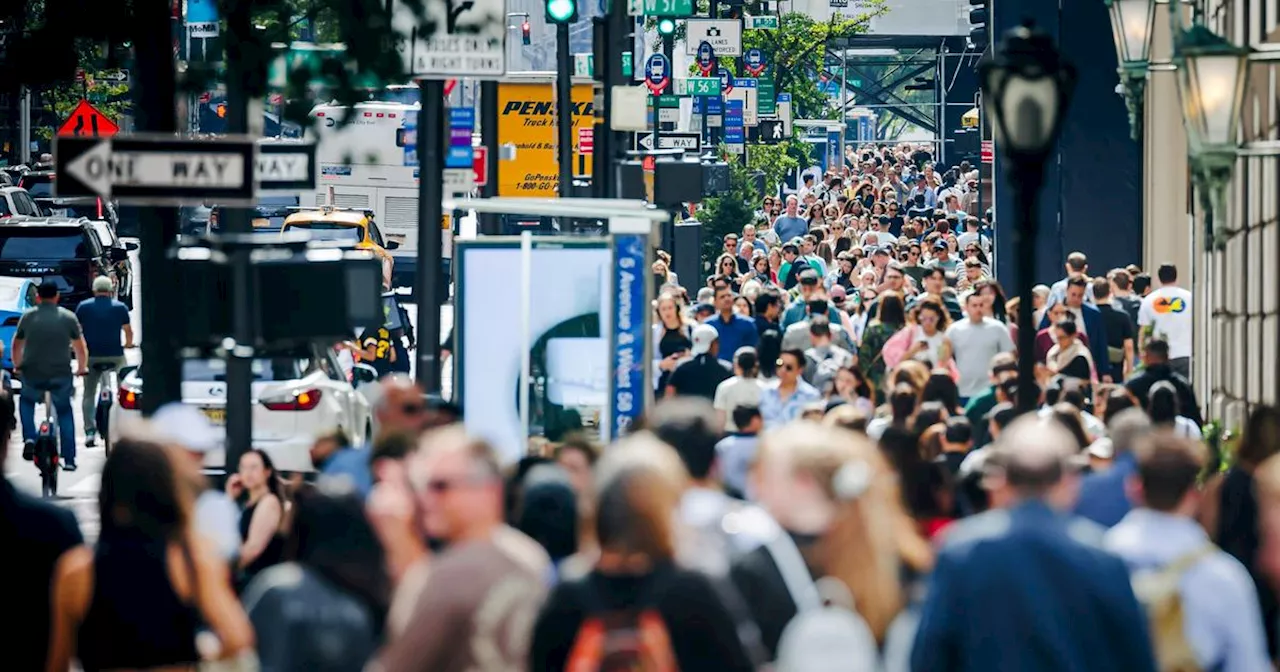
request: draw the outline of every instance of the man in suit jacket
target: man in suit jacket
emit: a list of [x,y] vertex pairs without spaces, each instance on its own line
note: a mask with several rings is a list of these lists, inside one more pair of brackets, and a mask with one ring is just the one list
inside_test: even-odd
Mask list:
[[985,484],[992,492],[993,503],[1008,501],[1008,509],[994,509],[954,525],[948,532],[934,571],[915,640],[911,667],[914,672],[1012,670],[1060,671],[1079,670],[1154,672],[1155,666],[1144,613],[1130,588],[1129,573],[1121,560],[1102,549],[1103,530],[1092,523],[1062,513],[1073,504],[1078,478],[1071,458],[1076,451],[1074,439],[1052,420],[1023,416],[1002,432],[989,457]]
[[[1085,296],[1088,283],[1082,276],[1067,279],[1066,292],[1064,302],[1068,310],[1075,314],[1077,326],[1083,326],[1088,339],[1088,344],[1099,379],[1108,379],[1111,375],[1105,321],[1101,313],[1096,307],[1085,302]],[[1050,327],[1047,309],[1039,327],[1042,329]]]

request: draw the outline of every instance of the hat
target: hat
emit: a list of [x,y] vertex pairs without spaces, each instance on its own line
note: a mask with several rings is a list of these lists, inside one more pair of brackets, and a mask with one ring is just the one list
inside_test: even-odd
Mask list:
[[933,244],[933,249],[937,250],[942,249],[947,249],[948,245],[945,240],[939,239]]
[[844,303],[847,298],[847,293],[844,287],[840,285],[833,285],[829,292],[829,295],[832,302],[838,305]]
[[154,413],[150,420],[152,430],[156,438],[173,443],[189,451],[197,453],[207,453],[221,446],[223,438],[204,414],[192,406],[177,402],[164,405]]
[[708,353],[715,342],[718,338],[718,333],[714,327],[706,324],[698,325],[693,331],[692,336],[692,354],[699,355]]
[[716,312],[715,306],[711,303],[701,302],[694,306],[694,314],[705,313],[711,314]]
[[104,276],[97,276],[92,283],[92,291],[96,293],[114,292],[114,284],[110,277]]
[[810,268],[803,271],[799,275],[799,283],[806,285],[813,285],[819,282],[818,272]]
[[39,284],[37,292],[38,297],[44,299],[50,299],[59,294],[59,288],[57,283],[51,279],[45,279]]

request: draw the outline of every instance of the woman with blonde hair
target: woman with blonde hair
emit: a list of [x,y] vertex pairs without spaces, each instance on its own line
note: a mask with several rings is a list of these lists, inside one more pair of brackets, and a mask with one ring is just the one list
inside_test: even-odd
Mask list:
[[734,618],[721,601],[709,578],[701,573],[676,567],[677,532],[675,513],[688,483],[688,476],[675,450],[645,431],[620,441],[597,463],[594,527],[600,551],[592,569],[583,578],[559,583],[548,598],[534,626],[529,656],[529,671],[600,669],[609,630],[605,618],[620,613],[633,613],[643,646],[644,662],[662,670],[724,670],[748,672],[754,667],[738,636]]
[[[853,608],[867,623],[876,639],[883,643],[891,625],[909,601],[902,576],[929,572],[933,562],[932,551],[902,507],[896,476],[874,444],[865,437],[844,429],[812,423],[797,423],[763,435],[752,477],[757,500],[782,527],[777,543],[794,543],[814,580],[828,577],[837,580],[851,595]],[[770,544],[738,558],[729,573],[760,627],[763,643],[771,658],[775,658],[783,631],[798,611]]]
[[653,351],[652,355],[654,384],[657,390],[665,389],[665,380],[691,350],[693,322],[681,311],[678,298],[672,293],[662,293],[654,303],[655,317],[652,332]]

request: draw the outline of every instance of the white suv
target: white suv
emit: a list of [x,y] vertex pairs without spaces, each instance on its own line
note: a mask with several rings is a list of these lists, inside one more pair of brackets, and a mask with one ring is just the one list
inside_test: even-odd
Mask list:
[[9,186],[0,188],[0,219],[16,216],[40,216],[40,210],[30,195],[24,188]]

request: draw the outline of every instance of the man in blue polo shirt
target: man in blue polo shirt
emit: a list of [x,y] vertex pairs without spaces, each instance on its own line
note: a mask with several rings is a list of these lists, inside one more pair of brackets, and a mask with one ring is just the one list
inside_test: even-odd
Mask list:
[[[94,447],[96,434],[95,413],[98,394],[98,387],[104,372],[95,369],[95,365],[109,363],[117,370],[125,365],[124,348],[133,348],[133,335],[128,308],[114,297],[114,284],[111,278],[99,275],[92,283],[94,296],[80,303],[75,312],[80,323],[88,349],[88,372],[85,381],[82,399],[82,415],[85,425],[86,447]],[[124,344],[120,343],[122,331],[124,335]]]
[[731,289],[724,283],[717,283],[714,296],[717,313],[706,320],[705,324],[712,326],[718,332],[719,351],[718,358],[727,362],[732,362],[733,355],[740,348],[746,346],[756,347],[759,336],[754,321],[749,318],[735,314],[733,310],[734,295]]

